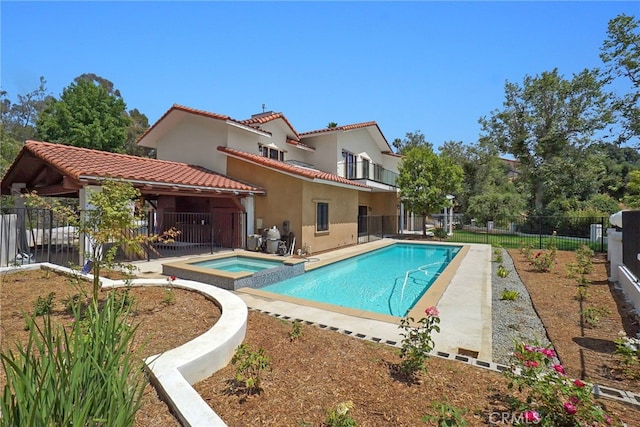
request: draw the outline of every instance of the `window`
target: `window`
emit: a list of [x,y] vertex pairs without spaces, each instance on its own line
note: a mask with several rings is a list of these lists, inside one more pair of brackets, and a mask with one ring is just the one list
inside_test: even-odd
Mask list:
[[318,232],[329,231],[328,207],[328,203],[324,202],[318,202],[316,205],[317,212],[316,217],[316,231]]
[[356,167],[356,157],[353,153],[343,150],[342,152],[342,156],[345,167],[345,177],[349,179],[355,178],[356,174],[355,175]]
[[283,151],[263,145],[259,145],[259,151],[261,155],[261,156],[276,160],[284,161],[284,151]]

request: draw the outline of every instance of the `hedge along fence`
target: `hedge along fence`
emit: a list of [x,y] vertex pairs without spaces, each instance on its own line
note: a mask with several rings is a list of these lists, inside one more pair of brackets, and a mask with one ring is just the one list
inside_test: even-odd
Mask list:
[[477,223],[474,219],[461,215],[453,215],[453,236],[448,237],[449,241],[469,243],[482,243],[509,248],[516,248],[524,246],[542,249],[553,246],[560,250],[574,250],[585,244],[597,252],[605,252],[607,248],[606,230],[610,225],[608,217],[543,216],[536,216],[525,218],[498,219],[481,224]]

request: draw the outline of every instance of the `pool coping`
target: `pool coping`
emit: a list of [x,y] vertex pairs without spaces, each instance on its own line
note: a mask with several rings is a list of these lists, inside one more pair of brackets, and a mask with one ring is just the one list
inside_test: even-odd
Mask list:
[[284,258],[281,256],[243,250],[224,252],[204,257],[190,258],[186,260],[166,263],[162,263],[163,267],[177,268],[203,274],[211,274],[212,270],[217,275],[221,277],[234,280],[252,276],[254,272],[233,272],[205,267],[196,266],[194,263],[202,263],[219,259],[242,256],[243,257],[271,261],[276,261],[281,262],[285,265],[296,265],[305,262],[305,259]]

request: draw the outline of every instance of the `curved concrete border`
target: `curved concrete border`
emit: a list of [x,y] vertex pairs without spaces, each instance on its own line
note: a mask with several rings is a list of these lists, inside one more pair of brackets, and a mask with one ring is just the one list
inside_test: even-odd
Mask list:
[[[152,356],[145,359],[152,383],[184,426],[227,426],[224,422],[190,385],[194,383],[203,380],[228,364],[237,348],[243,341],[246,333],[248,314],[247,306],[239,297],[225,290],[197,282],[177,279],[171,283],[173,287],[195,291],[204,295],[220,307],[222,313],[216,324],[205,333],[182,345],[158,355]],[[84,275],[74,270],[48,263],[42,263],[15,268],[0,268],[0,273],[45,268],[59,271],[92,280],[92,275]],[[167,281],[160,279],[136,279],[129,283],[133,286],[167,286]],[[124,281],[117,281],[101,278],[103,288],[127,286]]]

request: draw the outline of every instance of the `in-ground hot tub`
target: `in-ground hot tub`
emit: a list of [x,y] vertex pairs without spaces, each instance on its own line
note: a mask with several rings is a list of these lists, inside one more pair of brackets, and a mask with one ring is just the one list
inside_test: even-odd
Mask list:
[[278,256],[246,252],[231,252],[212,256],[207,258],[191,259],[186,261],[163,264],[163,274],[169,276],[175,276],[183,279],[192,280],[213,285],[228,290],[236,290],[243,287],[260,288],[304,273],[304,260],[284,258]]

